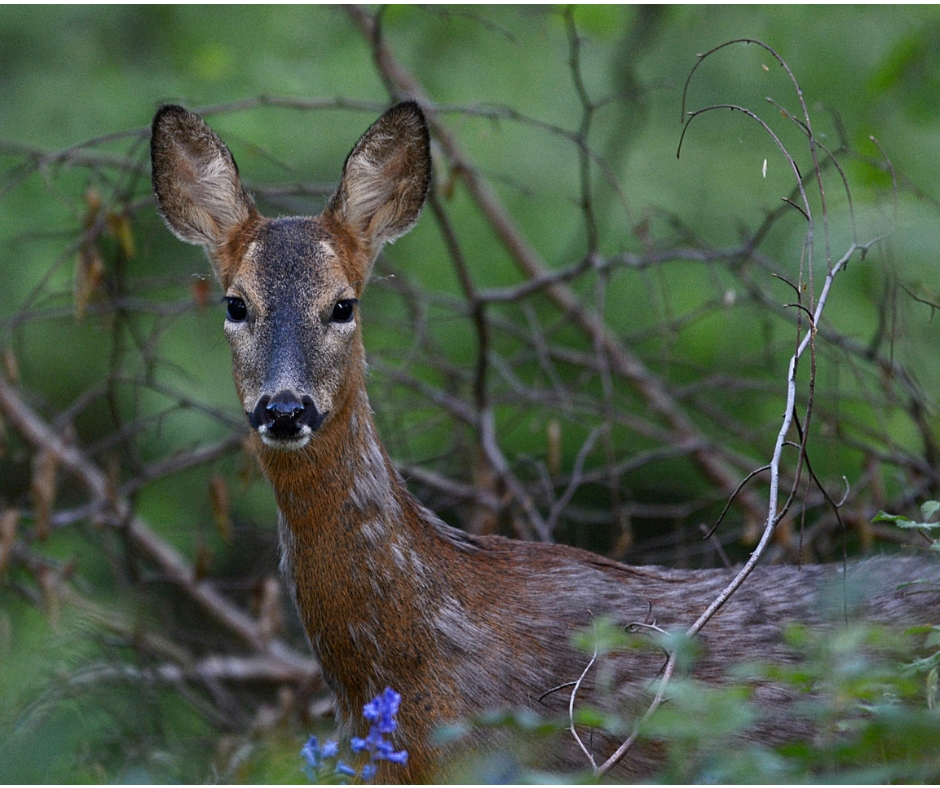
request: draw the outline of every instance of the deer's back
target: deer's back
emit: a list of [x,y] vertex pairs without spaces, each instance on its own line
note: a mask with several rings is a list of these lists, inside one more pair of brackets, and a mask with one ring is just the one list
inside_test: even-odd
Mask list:
[[[573,684],[584,674],[575,702],[616,712],[631,721],[646,709],[667,658],[656,633],[685,631],[734,577],[729,570],[687,570],[626,566],[574,548],[512,541],[496,537],[474,538],[448,530],[443,532],[453,551],[454,595],[438,609],[435,621],[444,662],[456,684],[462,715],[471,716],[483,709],[527,708],[566,721]],[[913,579],[940,577],[936,563],[916,557],[879,557],[846,566],[759,567],[697,637],[692,677],[710,683],[722,683],[731,667],[743,662],[786,663],[796,658],[783,636],[787,624],[798,623],[813,627],[837,626],[849,619],[904,625],[933,620],[940,607],[940,594],[904,585]],[[807,724],[791,719],[785,710],[793,691],[766,682],[754,686],[754,697],[768,716],[752,735],[777,740],[810,733]],[[586,671],[593,655],[573,645],[573,637],[603,621],[634,634],[630,645],[598,660]],[[560,765],[586,767],[586,760],[571,741],[563,753],[552,751]],[[618,743],[597,734],[587,736],[600,762]],[[647,770],[656,753],[633,753],[628,771],[635,773]],[[492,734],[482,730],[477,737],[481,746]]]

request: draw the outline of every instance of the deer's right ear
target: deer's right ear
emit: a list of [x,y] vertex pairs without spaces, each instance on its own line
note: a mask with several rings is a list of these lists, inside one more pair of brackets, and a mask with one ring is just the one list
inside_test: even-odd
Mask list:
[[170,230],[183,241],[204,246],[213,260],[222,246],[238,228],[257,215],[253,200],[241,184],[237,166],[228,148],[200,117],[177,105],[164,105],[153,119],[151,143],[152,183],[159,210]]

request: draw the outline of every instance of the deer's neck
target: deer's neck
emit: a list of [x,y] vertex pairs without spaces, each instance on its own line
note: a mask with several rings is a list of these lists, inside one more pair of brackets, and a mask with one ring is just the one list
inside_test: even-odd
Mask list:
[[441,578],[434,531],[424,511],[403,486],[378,439],[366,395],[361,389],[346,403],[347,412],[336,413],[301,451],[283,452],[261,449],[261,464],[274,489],[281,516],[282,569],[292,589],[302,622],[347,719],[358,716],[363,704],[388,685],[401,684],[402,676],[419,675],[435,645],[431,621],[449,593]]

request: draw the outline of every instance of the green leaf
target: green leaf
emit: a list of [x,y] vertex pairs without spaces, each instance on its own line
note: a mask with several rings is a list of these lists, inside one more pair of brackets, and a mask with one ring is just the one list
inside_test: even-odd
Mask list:
[[583,706],[575,710],[574,719],[577,725],[591,728],[600,729],[608,733],[619,735],[624,734],[628,728],[627,723],[617,715],[588,706]]
[[940,510],[940,502],[936,501],[927,501],[920,507],[925,522],[916,522],[902,515],[895,515],[880,511],[872,520],[872,522],[889,522],[901,528],[912,529],[921,529],[925,530],[940,529],[940,522],[929,522]]
[[925,522],[930,522],[935,516],[940,508],[940,501],[935,501],[931,500],[924,503],[921,507],[921,511]]
[[901,524],[908,524],[913,522],[910,519],[902,515],[892,515],[880,510],[879,513],[873,518],[872,522],[890,522],[906,527]]
[[575,634],[573,641],[576,646],[588,654],[596,653],[598,657],[612,653],[638,647],[638,636],[628,633],[610,617],[598,617],[591,626]]

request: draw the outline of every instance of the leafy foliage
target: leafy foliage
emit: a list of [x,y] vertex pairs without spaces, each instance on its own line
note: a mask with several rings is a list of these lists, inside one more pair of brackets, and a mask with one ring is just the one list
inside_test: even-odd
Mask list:
[[[880,511],[873,520],[873,522],[889,522],[900,528],[913,529],[930,532],[940,529],[940,522],[935,519],[940,508],[940,501],[928,501],[921,505],[921,513],[922,521],[912,520],[903,515],[893,515]],[[933,548],[937,549],[935,540]]]
[[819,730],[812,740],[791,742],[774,747],[743,745],[732,737],[759,719],[759,712],[748,704],[746,684],[717,689],[686,681],[670,689],[669,703],[650,719],[644,735],[664,742],[669,754],[661,778],[667,782],[799,783],[804,782],[933,782],[940,773],[940,764],[935,745],[940,729],[940,716],[930,707],[923,674],[918,676],[902,660],[911,653],[911,643],[900,642],[888,632],[856,623],[831,636],[796,629],[789,633],[789,641],[799,655],[794,665],[755,665],[738,667],[737,673],[751,679],[773,680],[806,696],[796,710]]

